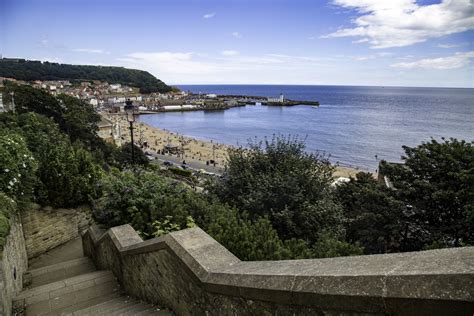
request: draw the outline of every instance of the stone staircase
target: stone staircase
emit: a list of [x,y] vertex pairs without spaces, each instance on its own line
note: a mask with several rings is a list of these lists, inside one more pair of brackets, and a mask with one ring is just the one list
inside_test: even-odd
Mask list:
[[[15,298],[13,315],[101,315],[173,315],[172,313],[147,303],[139,301],[124,294],[111,271],[97,271],[90,258],[82,257],[82,247],[78,246],[76,241],[70,245],[79,249],[72,251],[68,244],[61,246],[64,251],[57,249],[39,259],[39,264],[30,264],[31,269],[24,275],[24,290]],[[63,255],[69,252],[67,256]]]

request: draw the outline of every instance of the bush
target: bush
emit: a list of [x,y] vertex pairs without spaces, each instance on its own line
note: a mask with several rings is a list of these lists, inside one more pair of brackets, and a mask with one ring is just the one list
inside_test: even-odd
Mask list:
[[364,246],[366,253],[370,254],[392,252],[399,251],[403,236],[403,231],[405,228],[405,220],[403,216],[403,211],[405,208],[405,203],[395,198],[392,190],[381,186],[374,178],[372,174],[362,172],[357,174],[356,178],[351,178],[349,182],[338,184],[336,191],[337,198],[343,206],[345,220],[344,225],[346,234],[346,241],[354,244],[358,243]]
[[37,177],[35,188],[36,199],[39,203],[62,207],[75,206],[89,202],[98,196],[96,185],[101,175],[101,170],[95,163],[90,152],[80,147],[72,146],[68,137],[60,131],[58,126],[50,119],[35,113],[26,113],[19,115],[2,115],[0,129],[4,131],[11,130],[21,134],[38,165],[36,172],[30,172]]
[[331,187],[333,168],[325,157],[317,155],[306,153],[304,143],[296,138],[274,137],[271,141],[267,140],[259,142],[249,143],[249,148],[230,149],[227,171],[222,180],[218,180],[207,187],[209,191],[217,196],[221,202],[227,203],[241,211],[248,211],[250,218],[253,220],[266,215],[282,239],[289,239],[294,238],[306,240],[311,243],[318,241],[320,232],[329,231],[337,232],[341,230],[341,206],[334,201]]
[[390,178],[397,189],[396,193],[399,199],[405,201],[413,206],[414,215],[409,219],[426,232],[423,236],[417,236],[421,245],[417,249],[430,245],[439,244],[445,247],[459,246],[474,243],[474,142],[469,142],[452,138],[448,139],[442,138],[441,143],[433,139],[416,147],[403,146],[406,155],[402,157],[406,164],[401,165],[385,164],[383,166],[385,172]]
[[11,215],[17,211],[17,207],[15,201],[7,196],[5,193],[0,192],[0,259],[1,257],[1,253],[5,244],[6,238],[8,236],[10,229],[9,219]]
[[179,168],[169,168],[170,171],[174,174],[184,177],[188,177],[188,178],[192,176],[192,172],[191,170],[187,170]]
[[37,168],[37,163],[30,151],[28,149],[24,140],[20,135],[12,133],[0,135],[0,165],[2,169],[0,173],[0,191],[18,200],[24,200],[31,197],[33,193],[33,188],[35,179],[33,175]]
[[102,180],[101,185],[104,195],[95,205],[93,213],[96,220],[107,227],[111,227],[128,223],[146,238],[189,227],[191,218],[204,230],[242,260],[261,260],[299,258],[308,258],[312,255],[304,241],[299,241],[299,247],[291,247],[281,241],[268,218],[260,218],[254,221],[250,220],[246,214],[240,214],[234,209],[186,189],[184,185],[163,178],[151,172],[141,170],[133,172],[128,170],[122,172],[114,171]]
[[116,155],[115,159],[120,167],[124,168],[128,166],[134,166],[138,165],[141,166],[145,166],[149,165],[149,159],[145,154],[140,147],[133,144],[134,156],[132,160],[132,144],[129,142],[127,142],[116,151]]

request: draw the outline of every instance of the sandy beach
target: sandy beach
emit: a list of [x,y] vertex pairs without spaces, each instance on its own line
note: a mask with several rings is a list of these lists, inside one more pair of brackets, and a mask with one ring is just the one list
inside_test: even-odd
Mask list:
[[[163,149],[168,144],[175,145],[184,150],[182,159],[189,163],[196,165],[206,166],[206,162],[215,161],[217,169],[223,169],[227,160],[227,151],[232,146],[211,141],[204,141],[178,134],[178,133],[150,126],[150,125],[138,121],[134,123],[134,139],[135,143],[146,143],[148,147],[143,150],[156,152]],[[119,123],[120,129],[120,133],[122,141],[126,142],[130,141],[129,124],[124,114],[117,114],[101,113],[104,117],[114,123]],[[360,170],[353,168],[337,166],[334,174],[334,178],[355,176]]]

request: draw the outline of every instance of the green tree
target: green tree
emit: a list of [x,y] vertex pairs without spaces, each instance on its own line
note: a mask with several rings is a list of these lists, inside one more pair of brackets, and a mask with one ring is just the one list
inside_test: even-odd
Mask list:
[[71,142],[81,141],[83,143],[89,148],[94,148],[94,146],[98,141],[99,137],[97,135],[98,128],[97,124],[100,120],[100,115],[94,110],[92,106],[84,101],[74,97],[66,95],[59,95],[57,98],[63,110],[62,116],[63,124],[60,124],[62,130],[69,135]]
[[381,253],[398,251],[402,242],[403,232],[405,228],[405,224],[403,212],[405,208],[405,204],[395,198],[392,190],[382,187],[374,178],[372,174],[360,172],[356,176],[356,178],[351,178],[349,182],[339,184],[336,189],[336,194],[338,199],[343,206],[344,218],[344,224],[346,235],[346,240],[352,244],[359,243],[364,247],[366,253]]
[[15,108],[16,113],[23,113],[34,112],[45,116],[52,119],[61,126],[65,125],[63,117],[64,110],[61,106],[60,102],[53,96],[47,92],[40,89],[37,89],[27,85],[18,85],[9,81],[5,81],[5,95],[9,95],[14,92]]
[[104,196],[97,201],[93,213],[96,220],[107,227],[129,223],[138,231],[147,238],[175,230],[189,227],[189,218],[242,260],[271,260],[297,258],[311,258],[313,253],[309,246],[303,240],[281,241],[268,219],[263,217],[254,221],[249,219],[246,214],[241,214],[236,210],[204,196],[188,190],[182,185],[148,171],[139,171],[114,171],[104,178],[101,184]]
[[429,233],[423,242],[428,245],[434,242],[440,245],[449,246],[458,246],[464,244],[472,244],[474,240],[474,142],[460,141],[454,138],[444,139],[440,142],[433,139],[416,147],[403,146],[405,154],[402,158],[406,164],[401,165],[383,164],[382,169],[390,178],[396,188],[401,200],[409,202],[413,207],[415,214],[412,220],[416,222]]
[[124,167],[134,165],[147,166],[150,162],[148,158],[142,150],[142,149],[134,144],[133,147],[134,154],[132,160],[132,143],[127,142],[118,149],[115,154],[115,158],[119,166]]
[[62,95],[55,97],[43,90],[34,88],[26,85],[18,85],[6,80],[6,94],[13,92],[15,96],[16,109],[18,113],[27,113],[32,112],[43,115],[53,120],[59,127],[61,131],[68,135],[72,143],[79,143],[92,152],[96,161],[101,162],[115,163],[114,158],[115,150],[97,135],[97,124],[100,120],[100,117],[90,105],[79,99],[66,95]]
[[305,147],[304,143],[296,138],[274,137],[271,141],[266,139],[262,142],[250,142],[248,148],[230,149],[227,171],[222,180],[209,185],[208,190],[215,195],[222,201],[240,210],[248,211],[251,219],[256,219],[263,216],[268,217],[282,239],[305,239],[311,243],[317,241],[320,234],[327,232],[336,232],[340,230],[341,214],[341,208],[334,200],[331,187],[333,168],[325,157],[315,154],[311,154],[304,151]]

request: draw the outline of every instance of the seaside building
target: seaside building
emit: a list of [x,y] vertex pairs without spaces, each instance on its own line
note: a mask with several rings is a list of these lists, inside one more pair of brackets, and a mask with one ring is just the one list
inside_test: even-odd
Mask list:
[[269,102],[278,103],[283,103],[284,101],[284,94],[283,96],[282,92],[278,98],[267,98],[268,103]]
[[107,142],[114,143],[113,130],[113,123],[110,121],[103,117],[102,117],[100,122],[98,122],[98,136],[105,140]]

